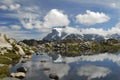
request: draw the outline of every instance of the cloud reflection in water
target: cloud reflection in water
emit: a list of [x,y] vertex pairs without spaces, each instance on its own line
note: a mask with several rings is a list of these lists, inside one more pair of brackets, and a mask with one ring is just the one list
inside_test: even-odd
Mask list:
[[109,73],[110,75],[111,70],[105,67],[103,67],[92,65],[87,65],[80,67],[78,70],[77,74],[80,76],[86,76],[87,78],[87,80],[90,80],[94,78],[102,78],[108,75]]

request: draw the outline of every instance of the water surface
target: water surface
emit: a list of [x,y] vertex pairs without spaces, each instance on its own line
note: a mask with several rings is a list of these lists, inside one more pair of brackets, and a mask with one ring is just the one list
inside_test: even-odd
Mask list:
[[[31,60],[29,60],[25,63],[20,63],[13,67],[11,69],[12,72],[15,72],[16,68],[20,67],[21,66],[25,67],[27,70],[26,78],[22,79],[25,80],[52,80],[49,78],[49,74],[52,73],[54,73],[58,75],[59,76],[59,80],[120,80],[120,54],[118,53],[119,54],[104,53],[92,55],[85,55],[74,57],[67,57],[59,55],[53,54],[42,53],[44,54],[42,55],[37,55],[35,54],[33,55]],[[50,70],[44,70],[44,68],[50,68]],[[47,61],[45,62],[41,62],[41,60]]]

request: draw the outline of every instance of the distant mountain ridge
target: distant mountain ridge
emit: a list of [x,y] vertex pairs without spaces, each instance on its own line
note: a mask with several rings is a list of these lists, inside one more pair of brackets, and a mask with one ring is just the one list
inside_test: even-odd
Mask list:
[[120,34],[116,33],[112,34],[105,34],[104,36],[104,32],[103,34],[101,30],[101,32],[97,31],[99,32],[96,31],[95,33],[94,29],[91,28],[91,31],[90,31],[83,29],[78,28],[66,27],[62,27],[58,28],[54,28],[51,33],[50,33],[42,39],[45,41],[52,41],[57,40],[55,41],[66,39],[75,39],[90,40],[97,40],[97,41],[101,40],[110,39],[110,38],[120,40]]

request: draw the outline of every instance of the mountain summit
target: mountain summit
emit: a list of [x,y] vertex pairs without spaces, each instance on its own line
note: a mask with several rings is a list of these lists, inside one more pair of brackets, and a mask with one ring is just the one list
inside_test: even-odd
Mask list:
[[58,28],[53,28],[52,32],[48,34],[48,35],[43,38],[43,40],[48,41],[52,41],[57,40],[57,41],[65,39],[76,39],[91,40],[97,40],[97,41],[111,38],[120,40],[120,34],[116,33],[110,33],[110,31],[105,31],[102,29],[98,29],[92,28],[88,29],[84,29],[69,27],[60,27]]

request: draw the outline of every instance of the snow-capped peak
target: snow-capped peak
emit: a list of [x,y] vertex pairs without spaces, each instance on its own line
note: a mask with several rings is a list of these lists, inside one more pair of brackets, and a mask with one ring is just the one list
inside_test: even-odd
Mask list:
[[80,29],[82,28],[67,27],[60,27],[58,28],[54,28],[53,31],[44,38],[42,39],[45,40],[49,41],[54,40],[61,40],[67,38],[72,39],[70,38],[75,39],[73,38],[81,39],[94,40],[98,39],[97,40],[113,38],[118,39],[119,38],[120,40],[120,36],[119,32],[120,34],[120,29],[116,28],[115,29],[113,28],[106,30],[105,30],[101,28],[96,29],[98,28],[85,28],[87,29],[84,28]]

